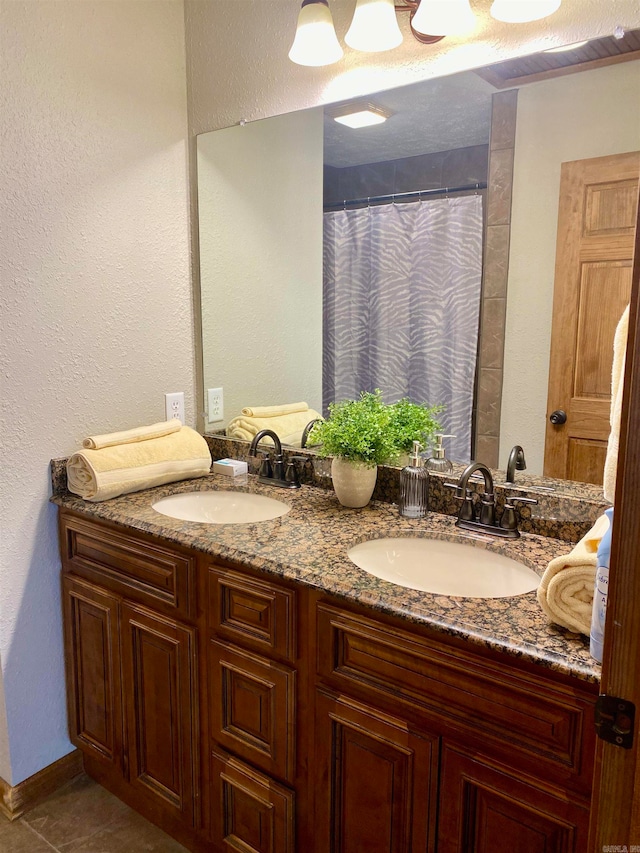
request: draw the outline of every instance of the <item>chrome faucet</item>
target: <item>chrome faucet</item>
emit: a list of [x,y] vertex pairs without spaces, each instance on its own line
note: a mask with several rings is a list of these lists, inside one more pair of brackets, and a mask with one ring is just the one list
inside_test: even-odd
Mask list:
[[249,449],[249,455],[255,457],[258,445],[263,438],[270,437],[274,444],[273,465],[268,453],[264,453],[259,470],[259,482],[284,488],[301,488],[294,459],[289,460],[285,469],[284,458],[280,438],[273,430],[263,429],[254,436]]
[[517,444],[511,449],[508,460],[506,475],[506,483],[511,484],[515,483],[515,471],[518,470],[522,471],[526,469],[526,463],[523,448]]
[[[496,520],[496,512],[493,477],[489,468],[481,462],[471,462],[464,470],[457,484],[444,484],[457,490],[456,498],[462,501],[455,525],[464,529],[477,531],[504,538],[518,538],[520,534],[517,525],[514,503],[537,503],[536,499],[512,497],[506,499],[505,507],[498,524]],[[476,472],[480,472],[484,479],[484,492],[481,497],[479,513],[476,513],[476,506],[473,500],[472,490],[468,486],[469,478]]]

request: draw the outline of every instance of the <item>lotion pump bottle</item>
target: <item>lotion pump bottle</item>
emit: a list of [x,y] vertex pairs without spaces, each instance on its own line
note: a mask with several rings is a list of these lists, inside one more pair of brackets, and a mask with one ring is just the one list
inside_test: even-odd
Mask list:
[[605,514],[609,520],[609,527],[602,538],[597,551],[597,563],[594,594],[590,635],[590,654],[597,662],[601,663],[603,658],[603,645],[605,620],[607,603],[611,541],[611,530],[613,519],[613,508],[605,510]]
[[442,442],[444,438],[454,438],[454,435],[435,434],[434,439],[433,455],[427,459],[426,466],[428,470],[444,473],[452,473],[453,467],[451,461],[446,458],[444,446]]
[[414,441],[409,465],[402,469],[400,473],[400,495],[398,507],[400,515],[409,518],[420,518],[425,516],[428,510],[428,496],[429,476],[420,453],[420,445],[419,441]]

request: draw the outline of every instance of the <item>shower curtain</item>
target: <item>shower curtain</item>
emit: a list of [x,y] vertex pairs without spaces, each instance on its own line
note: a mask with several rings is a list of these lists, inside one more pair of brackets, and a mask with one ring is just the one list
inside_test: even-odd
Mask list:
[[446,407],[440,419],[444,432],[457,436],[445,443],[449,457],[457,461],[470,460],[472,411],[477,351],[482,263],[482,198],[476,195],[324,213],[323,368],[323,404],[359,396],[360,392],[381,388],[386,402],[394,402],[403,397],[429,405],[442,404]]

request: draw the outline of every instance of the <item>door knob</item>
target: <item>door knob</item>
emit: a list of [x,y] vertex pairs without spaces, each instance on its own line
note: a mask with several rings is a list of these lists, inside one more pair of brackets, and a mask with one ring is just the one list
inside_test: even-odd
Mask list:
[[567,413],[563,410],[554,410],[549,417],[550,422],[555,425],[561,425],[567,422]]

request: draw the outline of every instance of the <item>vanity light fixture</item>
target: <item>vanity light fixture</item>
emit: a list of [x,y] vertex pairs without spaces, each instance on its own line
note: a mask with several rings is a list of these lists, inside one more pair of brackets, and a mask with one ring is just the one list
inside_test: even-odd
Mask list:
[[351,128],[355,129],[373,125],[380,124],[387,120],[393,113],[369,102],[358,102],[343,105],[336,107],[327,109],[327,114],[331,116],[334,120]]
[[[364,52],[378,52],[398,47],[403,39],[396,16],[396,12],[409,12],[411,33],[419,42],[432,45],[449,35],[462,35],[474,29],[476,19],[468,0],[380,0],[357,0],[355,12],[344,40],[348,46]],[[342,57],[343,52],[337,38],[327,0],[303,0],[296,32],[288,57],[295,63],[308,66],[318,66],[332,64]],[[490,13],[495,19],[509,23],[520,23],[538,20],[552,14],[561,6],[561,0],[493,0]]]
[[402,43],[403,37],[398,24],[395,9],[394,0],[357,0],[355,12],[350,26],[345,36],[345,43],[356,50],[367,52],[379,52],[394,48]]
[[494,0],[489,13],[497,20],[508,23],[524,23],[542,19],[556,12],[561,4],[561,0]]
[[410,18],[411,28],[415,37],[421,40],[421,36],[433,37],[437,36],[441,37],[466,34],[475,28],[476,18],[470,6],[469,0],[422,0]]
[[338,41],[327,0],[302,0],[295,37],[288,55],[291,61],[297,64],[308,66],[322,66],[331,64],[339,60],[344,53]]

